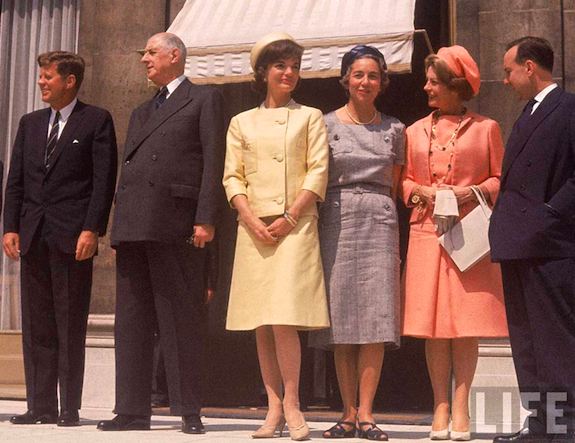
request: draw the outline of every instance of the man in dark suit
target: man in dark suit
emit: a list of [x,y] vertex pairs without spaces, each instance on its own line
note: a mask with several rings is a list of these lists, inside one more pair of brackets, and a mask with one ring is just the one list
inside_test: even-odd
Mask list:
[[491,219],[490,234],[492,260],[501,262],[511,345],[523,405],[534,412],[529,418],[527,427],[515,434],[496,437],[494,442],[526,441],[544,442],[559,438],[574,441],[575,375],[574,357],[575,353],[575,95],[564,92],[552,79],[553,51],[547,40],[535,37],[525,37],[511,43],[504,57],[505,83],[513,88],[520,98],[529,100],[522,114],[516,122],[509,138],[503,162],[500,193]]
[[[74,426],[79,424],[84,369],[85,341],[92,280],[93,257],[97,249],[98,237],[105,234],[116,181],[117,151],[113,121],[108,111],[78,101],[76,97],[84,75],[84,60],[76,54],[58,51],[39,55],[40,76],[38,82],[43,100],[51,107],[30,113],[21,118],[13,149],[5,196],[3,248],[8,257],[14,260],[21,258],[21,288],[23,347],[28,409],[27,413],[10,418],[13,424],[56,423],[60,426]],[[58,418],[58,382],[60,390],[60,414]]]
[[214,238],[216,220],[224,198],[221,182],[225,149],[225,123],[222,95],[213,87],[193,85],[184,75],[186,48],[182,41],[174,34],[160,33],[148,40],[141,62],[146,66],[148,78],[161,89],[156,96],[136,109],[131,116],[125,148],[122,170],[116,197],[111,239],[117,253],[117,289],[115,327],[116,383],[116,418],[99,422],[98,428],[105,431],[149,429],[154,330],[157,322],[167,377],[171,414],[182,416],[182,431],[188,433],[202,433],[200,391],[202,340],[201,315],[204,297],[206,252],[204,246]]

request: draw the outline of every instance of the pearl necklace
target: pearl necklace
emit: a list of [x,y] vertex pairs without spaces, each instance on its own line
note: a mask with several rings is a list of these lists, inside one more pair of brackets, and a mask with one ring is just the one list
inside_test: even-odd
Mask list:
[[344,105],[344,109],[346,113],[352,122],[358,125],[368,125],[373,123],[376,119],[378,114],[377,110],[375,110],[373,116],[370,120],[366,122],[362,122],[358,120],[355,119],[350,112],[347,105],[348,104]]

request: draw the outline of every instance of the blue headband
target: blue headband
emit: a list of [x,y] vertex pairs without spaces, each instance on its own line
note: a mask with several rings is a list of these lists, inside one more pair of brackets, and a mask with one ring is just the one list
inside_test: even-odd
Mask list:
[[347,73],[348,69],[353,63],[357,59],[364,56],[368,55],[373,57],[381,61],[383,65],[384,70],[387,70],[387,66],[383,54],[376,48],[372,46],[362,45],[357,45],[349,51],[345,53],[342,59],[341,66],[341,76],[343,77]]

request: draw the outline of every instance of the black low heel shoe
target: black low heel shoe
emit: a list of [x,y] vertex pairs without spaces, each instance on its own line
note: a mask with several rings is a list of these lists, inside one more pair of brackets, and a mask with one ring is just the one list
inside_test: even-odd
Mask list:
[[388,441],[388,435],[378,427],[375,423],[367,422],[358,422],[358,438],[365,439],[373,441]]
[[[322,437],[328,439],[353,438],[355,437],[357,431],[356,426],[354,422],[340,421],[333,426],[327,430],[323,432]],[[346,426],[350,429],[347,429],[343,426]]]
[[13,424],[55,424],[57,421],[57,414],[45,413],[35,413],[34,411],[28,410],[26,413],[19,415],[12,416],[9,421]]

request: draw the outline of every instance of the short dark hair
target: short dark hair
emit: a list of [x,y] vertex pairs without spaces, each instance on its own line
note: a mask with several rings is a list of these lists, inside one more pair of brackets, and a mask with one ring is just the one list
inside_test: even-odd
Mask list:
[[283,59],[294,58],[301,62],[304,48],[292,40],[285,39],[287,40],[278,40],[271,43],[264,48],[257,60],[255,64],[254,77],[252,84],[252,88],[256,91],[265,94],[267,90],[267,85],[265,81],[266,70],[269,65]]
[[351,73],[353,65],[355,61],[366,58],[374,60],[380,68],[380,94],[382,94],[387,88],[390,82],[390,80],[387,71],[387,66],[384,60],[373,55],[369,54],[365,54],[354,59],[352,63],[348,67],[344,75],[340,79],[339,81],[348,94],[349,84],[349,80]]
[[83,80],[85,67],[85,62],[83,58],[77,54],[66,51],[51,51],[39,55],[37,59],[38,65],[41,67],[45,67],[56,63],[56,69],[59,75],[65,78],[70,75],[74,75],[76,79],[76,90],[78,90]]
[[516,46],[517,46],[517,54],[515,59],[515,63],[522,64],[527,60],[531,60],[547,71],[552,72],[554,63],[554,53],[551,45],[548,40],[539,37],[531,36],[526,36],[510,42],[505,49],[508,50]]
[[446,62],[435,54],[431,54],[425,58],[425,72],[432,66],[440,82],[446,85],[448,89],[454,90],[457,93],[461,100],[466,101],[470,100],[475,95],[473,89],[465,77],[457,77],[453,71],[449,67]]

